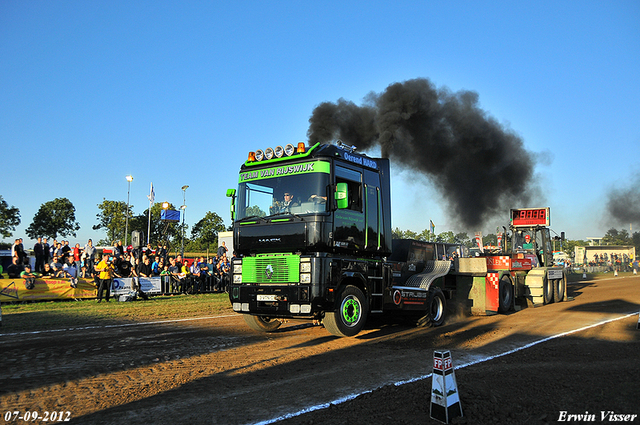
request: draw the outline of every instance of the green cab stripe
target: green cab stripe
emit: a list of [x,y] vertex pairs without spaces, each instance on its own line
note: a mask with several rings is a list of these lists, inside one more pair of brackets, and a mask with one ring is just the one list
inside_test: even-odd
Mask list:
[[284,164],[278,166],[255,170],[241,172],[239,176],[239,182],[257,181],[272,178],[277,178],[289,175],[312,173],[325,173],[329,174],[331,169],[331,162],[316,160],[307,162],[297,163],[289,165]]

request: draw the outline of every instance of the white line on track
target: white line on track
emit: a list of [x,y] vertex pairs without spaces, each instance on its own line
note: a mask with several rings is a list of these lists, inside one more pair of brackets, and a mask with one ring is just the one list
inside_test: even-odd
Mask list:
[[222,318],[233,317],[237,314],[225,315],[178,319],[162,320],[158,321],[142,322],[106,325],[93,325],[81,327],[76,327],[57,329],[37,331],[20,332],[0,334],[0,337],[16,336],[25,335],[43,334],[61,332],[66,332],[83,330],[117,328],[123,327],[138,326],[171,323],[183,322],[201,320],[219,319]]
[[[639,312],[634,312],[586,326],[547,337],[495,355],[481,358],[455,367],[453,369],[460,369],[491,360],[511,354],[557,338],[563,337],[612,322],[624,319],[639,314]],[[369,393],[386,385],[393,385],[398,386],[430,378],[433,374],[429,374],[423,375],[410,379],[383,385],[372,390],[363,391],[359,393],[351,394],[341,398],[328,402],[308,407],[296,412],[287,414],[279,417],[255,423],[254,425],[265,425],[299,416],[304,414],[323,409],[352,400],[361,395]]]

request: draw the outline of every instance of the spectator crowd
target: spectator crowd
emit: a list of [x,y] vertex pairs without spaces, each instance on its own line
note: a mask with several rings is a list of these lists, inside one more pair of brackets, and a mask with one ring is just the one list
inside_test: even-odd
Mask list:
[[[180,255],[170,256],[166,245],[158,244],[155,249],[149,244],[142,248],[124,247],[119,240],[112,247],[104,248],[100,254],[90,238],[84,248],[77,243],[71,248],[68,240],[54,241],[49,245],[47,238],[39,238],[33,248],[35,260],[33,271],[28,253],[24,248],[22,239],[16,239],[11,248],[12,262],[4,272],[10,278],[24,278],[27,289],[32,289],[36,278],[68,278],[72,287],[77,287],[77,278],[93,280],[98,288],[97,298],[100,303],[105,292],[105,300],[109,301],[111,284],[114,278],[132,278],[132,289],[139,295],[146,298],[140,287],[139,278],[160,277],[171,293],[228,292],[231,262],[224,241],[214,256],[207,258],[203,256],[191,259],[184,258]],[[3,271],[0,265],[0,277]]]

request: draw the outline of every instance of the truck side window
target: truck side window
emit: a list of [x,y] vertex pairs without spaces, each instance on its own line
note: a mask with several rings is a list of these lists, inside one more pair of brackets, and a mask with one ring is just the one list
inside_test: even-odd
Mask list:
[[362,212],[362,173],[343,167],[336,165],[335,171],[336,183],[346,183],[348,187],[348,209]]

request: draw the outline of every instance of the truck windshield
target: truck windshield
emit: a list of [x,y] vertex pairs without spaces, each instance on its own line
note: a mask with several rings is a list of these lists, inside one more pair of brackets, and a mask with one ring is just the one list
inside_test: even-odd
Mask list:
[[[323,172],[313,172],[309,173],[294,174],[278,177],[262,178],[239,183],[238,197],[236,205],[237,211],[237,221],[250,217],[266,217],[278,215],[293,214],[298,215],[319,213],[327,211],[328,187],[330,174]],[[256,172],[260,175],[260,169]]]

